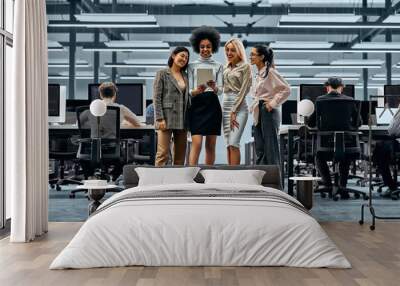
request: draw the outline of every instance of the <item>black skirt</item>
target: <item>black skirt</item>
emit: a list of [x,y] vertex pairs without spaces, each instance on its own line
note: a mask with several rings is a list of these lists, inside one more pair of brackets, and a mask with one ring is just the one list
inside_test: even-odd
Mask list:
[[189,120],[189,129],[192,135],[221,135],[222,111],[218,97],[215,93],[211,91],[207,91],[196,96],[192,97],[191,104],[188,114]]

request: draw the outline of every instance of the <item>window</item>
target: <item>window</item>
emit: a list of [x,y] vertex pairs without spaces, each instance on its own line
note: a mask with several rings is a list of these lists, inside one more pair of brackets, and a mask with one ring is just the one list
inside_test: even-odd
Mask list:
[[[5,79],[4,86],[4,94],[5,96],[9,94],[11,94],[11,86],[12,64],[13,60],[12,53],[12,46],[7,44],[6,43],[5,50],[5,66],[4,70],[5,72],[4,81]],[[11,218],[11,195],[10,190],[9,188],[5,188],[4,193],[5,191],[5,212],[4,210],[6,220]]]
[[5,168],[4,164],[5,146],[5,137],[4,133],[5,129],[4,115],[5,113],[5,99],[4,95],[11,92],[11,86],[7,83],[11,82],[10,75],[11,77],[12,59],[12,44],[13,40],[12,38],[14,14],[14,0],[0,0],[0,229],[4,228],[6,220],[10,217],[10,206],[9,202],[10,194],[5,194],[4,180],[5,176],[4,175]]
[[13,18],[14,12],[14,0],[5,0],[4,14],[5,16],[5,30],[10,33],[13,33],[13,24],[14,16]]
[[4,95],[4,78],[3,73],[4,63],[3,58],[4,60],[4,36],[0,34],[0,92],[0,228],[4,228],[5,218],[5,205],[4,198],[5,196],[4,191],[4,154]]

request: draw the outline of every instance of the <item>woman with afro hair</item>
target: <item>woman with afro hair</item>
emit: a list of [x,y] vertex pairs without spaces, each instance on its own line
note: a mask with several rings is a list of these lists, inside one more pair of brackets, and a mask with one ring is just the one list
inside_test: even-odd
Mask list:
[[[202,146],[203,136],[206,136],[205,143],[205,165],[213,165],[215,161],[215,149],[217,136],[221,135],[222,115],[222,110],[219,102],[218,95],[221,95],[223,91],[223,65],[212,58],[212,55],[217,52],[220,44],[220,36],[218,32],[214,27],[202,26],[192,31],[190,40],[193,50],[201,56],[195,61],[189,64],[188,69],[188,75],[191,99],[191,106],[188,113],[189,129],[191,133],[192,143],[189,159],[189,165],[197,165]],[[213,80],[209,80],[206,84],[197,83],[198,75],[198,69],[212,70]]]

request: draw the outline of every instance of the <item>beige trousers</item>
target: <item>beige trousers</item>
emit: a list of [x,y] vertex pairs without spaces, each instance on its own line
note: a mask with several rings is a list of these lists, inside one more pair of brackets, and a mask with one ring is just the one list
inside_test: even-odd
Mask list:
[[174,145],[173,152],[173,165],[184,165],[185,161],[186,148],[187,140],[187,131],[183,130],[168,129],[163,131],[158,129],[157,134],[158,136],[156,160],[155,165],[158,166],[165,166],[168,160],[169,152],[171,142],[171,138],[173,135],[173,141]]

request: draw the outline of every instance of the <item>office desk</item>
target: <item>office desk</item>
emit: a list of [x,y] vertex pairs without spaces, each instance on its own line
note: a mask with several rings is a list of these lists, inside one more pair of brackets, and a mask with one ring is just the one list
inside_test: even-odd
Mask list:
[[[150,137],[150,162],[148,163],[155,164],[156,144],[155,131],[154,126],[147,125],[143,127],[133,128],[129,128],[121,127],[120,132],[120,139],[141,139],[146,135]],[[78,125],[72,125],[64,124],[62,125],[49,125],[49,138],[58,138],[63,137],[61,138],[76,136],[81,134],[77,126]],[[88,131],[88,137],[90,136],[89,129]]]
[[[299,128],[304,125],[281,125],[279,133],[280,139],[281,161],[281,171],[283,184],[284,184],[285,178],[284,160],[283,151],[285,147],[285,141],[287,141],[287,178],[293,177],[294,171],[293,157],[294,147],[294,137],[298,134]],[[373,139],[380,139],[388,136],[387,130],[389,126],[372,126],[371,130]],[[369,125],[363,125],[359,127],[359,132],[361,132],[360,139],[361,141],[368,142],[369,129]],[[288,194],[293,196],[293,181],[289,180],[287,181],[288,187]]]

